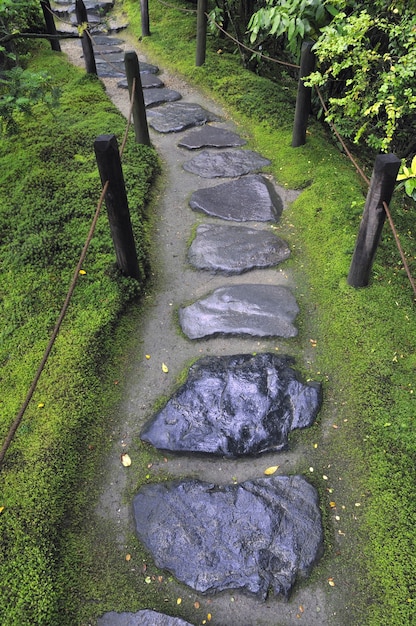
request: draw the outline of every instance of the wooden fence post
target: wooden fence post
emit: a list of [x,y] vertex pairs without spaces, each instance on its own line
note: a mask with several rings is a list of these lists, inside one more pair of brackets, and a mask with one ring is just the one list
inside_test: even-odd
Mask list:
[[94,148],[102,185],[109,181],[109,186],[105,198],[111,234],[115,249],[118,268],[127,276],[138,279],[140,276],[136,251],[122,169],[119,151],[115,135],[99,135],[94,143]]
[[207,19],[206,15],[207,9],[207,0],[198,0],[197,5],[197,31],[196,54],[196,59],[195,66],[201,66],[205,63],[206,49]]
[[150,36],[149,10],[148,4],[148,0],[140,0],[141,16],[141,25],[142,37]]
[[306,134],[308,119],[311,109],[311,98],[312,88],[304,86],[303,78],[309,75],[315,69],[315,56],[312,50],[314,42],[310,41],[306,41],[302,43],[301,52],[301,62],[299,76],[298,88],[294,123],[292,139],[292,147],[298,147],[305,144],[306,140]]
[[97,71],[94,53],[91,38],[89,33],[88,18],[86,8],[83,0],[76,0],[75,7],[78,26],[86,25],[86,29],[82,32],[81,40],[86,68],[87,73],[92,74],[97,74]]
[[[136,142],[149,146],[151,145],[149,134],[145,105],[141,80],[139,63],[137,55],[134,51],[125,52],[124,60],[130,99],[134,98],[133,107],[133,116]],[[135,78],[135,88],[133,94],[133,86]]]
[[57,32],[54,19],[49,0],[41,0],[40,4],[42,9],[45,21],[46,29],[47,34],[52,35],[54,38],[50,39],[51,50],[55,51],[60,52],[61,50],[59,39],[55,38],[57,36]]
[[377,248],[381,235],[386,215],[383,205],[383,201],[388,205],[391,199],[401,162],[394,154],[383,154],[376,157],[369,189],[352,260],[347,280],[348,284],[354,287],[364,287],[368,285],[372,266]]

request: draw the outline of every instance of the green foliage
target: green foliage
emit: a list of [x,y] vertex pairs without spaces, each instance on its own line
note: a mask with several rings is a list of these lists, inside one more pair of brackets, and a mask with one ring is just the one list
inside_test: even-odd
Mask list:
[[285,38],[289,51],[298,59],[300,55],[301,45],[306,38],[316,39],[321,28],[329,23],[336,10],[333,5],[323,0],[278,0],[266,0],[266,6],[259,9],[251,18],[248,25],[248,30],[250,34],[250,43],[255,43],[261,37]]
[[356,142],[363,140],[375,150],[405,152],[411,147],[416,130],[415,120],[416,100],[416,18],[412,11],[404,11],[401,15],[396,7],[386,15],[373,15],[365,9],[350,13],[340,12],[329,26],[323,28],[322,33],[314,47],[322,69],[310,75],[307,85],[329,86],[329,98],[330,108],[328,118],[334,122],[341,133]]
[[416,201],[416,155],[412,160],[410,167],[407,167],[405,163],[402,164],[401,169],[397,177],[397,181],[402,181],[398,188],[404,187],[406,194],[414,200]]

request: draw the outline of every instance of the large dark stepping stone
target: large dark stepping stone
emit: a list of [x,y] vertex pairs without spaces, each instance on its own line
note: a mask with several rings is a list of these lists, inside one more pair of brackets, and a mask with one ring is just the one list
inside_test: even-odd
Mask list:
[[111,37],[107,35],[95,35],[93,39],[93,44],[100,45],[112,46],[116,46],[121,44],[125,42],[122,38]]
[[179,310],[179,322],[184,333],[191,339],[196,339],[219,334],[242,335],[249,335],[257,337],[265,337],[278,336],[286,338],[297,336],[297,330],[293,323],[296,316],[299,311],[295,298],[287,288],[281,286],[256,284],[252,285],[241,284],[217,289],[207,297]]
[[261,175],[248,175],[241,178],[212,187],[198,190],[192,194],[190,201],[190,207],[194,210],[203,212],[211,216],[227,220],[243,222],[248,221],[259,221],[264,222],[277,220],[283,209],[283,203],[272,184]]
[[115,63],[110,66],[106,63],[97,63],[96,65],[97,71],[97,75],[102,78],[117,78],[125,76],[125,72],[124,63]]
[[124,52],[122,51],[119,53],[113,53],[110,48],[109,53],[104,57],[106,58],[102,58],[98,55],[97,54],[96,61],[97,64],[102,63],[115,64],[116,66],[119,64],[123,64],[123,70],[124,68]]
[[290,255],[290,250],[287,243],[273,234],[267,231],[244,227],[207,224],[198,226],[196,236],[192,243],[188,252],[188,259],[191,264],[198,269],[231,274],[239,274],[257,268],[266,268],[277,264],[287,259]]
[[97,626],[192,626],[190,623],[178,618],[171,617],[151,610],[143,610],[136,613],[122,613],[110,612],[105,614],[97,620]]
[[137,535],[152,554],[157,566],[169,570],[178,579],[197,591],[213,593],[225,590],[244,590],[265,599],[270,588],[277,595],[288,597],[297,577],[307,577],[323,550],[323,535],[321,518],[316,490],[301,476],[275,476],[248,481],[237,485],[220,486],[195,480],[177,481],[144,486],[135,498],[133,504]]
[[246,141],[237,135],[237,134],[222,128],[214,127],[210,125],[207,125],[201,129],[193,130],[186,134],[184,138],[178,143],[178,147],[184,147],[190,150],[203,148],[204,147],[213,147],[217,148],[226,147],[236,147],[246,144]]
[[[140,72],[141,83],[143,89],[160,88],[164,87],[164,83],[159,77],[152,73]],[[117,85],[119,88],[128,89],[127,79],[123,79]]]
[[261,170],[265,166],[270,165],[270,161],[264,158],[257,153],[249,150],[242,150],[236,149],[216,153],[210,152],[205,150],[182,165],[185,170],[204,178],[227,177],[236,177]]
[[199,105],[194,103],[182,103],[169,103],[153,111],[149,111],[147,115],[148,122],[150,126],[160,133],[179,132],[193,126],[203,125],[208,122],[213,121],[219,121],[218,117],[203,108]]
[[174,90],[169,89],[165,88],[148,88],[150,89],[145,89],[143,93],[145,105],[148,108],[156,106],[168,102],[173,102],[181,99],[182,97],[180,93]]
[[281,450],[287,448],[289,432],[297,428],[305,428],[312,424],[319,410],[321,402],[321,386],[317,383],[304,384],[291,366],[292,361],[285,357],[266,353],[257,355],[242,355],[202,358],[190,368],[187,380],[141,432],[141,439],[159,449],[180,452],[209,453],[230,458]]
[[110,55],[114,53],[123,53],[123,49],[114,45],[94,45],[94,52],[97,57],[99,57],[105,55]]

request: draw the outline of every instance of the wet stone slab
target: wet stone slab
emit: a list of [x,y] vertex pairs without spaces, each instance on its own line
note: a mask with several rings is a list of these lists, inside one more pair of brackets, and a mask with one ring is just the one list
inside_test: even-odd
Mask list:
[[198,149],[205,147],[219,148],[226,147],[235,147],[245,145],[246,141],[237,135],[237,134],[222,128],[212,126],[207,124],[203,129],[193,130],[186,134],[184,138],[177,145],[191,150]]
[[205,150],[182,165],[185,170],[204,178],[228,177],[232,178],[259,171],[264,167],[269,166],[271,162],[254,151],[234,149],[216,153]]
[[195,480],[177,481],[144,486],[135,498],[133,504],[137,535],[153,556],[157,566],[169,570],[179,580],[195,590],[212,594],[225,590],[244,590],[265,600],[269,591],[287,598],[298,577],[307,577],[322,553],[323,538],[321,518],[316,490],[301,476],[274,476],[249,481],[236,485],[221,486]]
[[248,221],[259,221],[263,222],[274,221],[279,218],[283,209],[283,202],[272,184],[267,179],[260,175],[255,174],[245,176],[239,179],[208,188],[198,190],[192,194],[190,201],[190,207],[194,210],[202,212],[208,215],[226,220],[243,222]]
[[122,49],[114,45],[94,45],[94,52],[97,56],[104,55],[110,55],[114,53],[123,53]]
[[[143,89],[160,88],[164,87],[164,83],[159,77],[152,73],[140,72],[141,83]],[[118,82],[118,87],[124,89],[128,89],[127,79],[124,79]]]
[[297,330],[294,325],[294,321],[299,311],[295,298],[286,287],[271,285],[253,284],[242,284],[217,289],[205,298],[179,310],[179,321],[183,332],[191,339],[198,339],[214,335],[248,335],[256,337],[280,337],[289,338],[297,335]]
[[193,126],[200,126],[211,121],[219,121],[219,118],[199,105],[194,103],[170,103],[148,112],[147,117],[149,125],[157,131],[161,133],[179,132]]
[[150,610],[143,610],[136,613],[123,613],[109,612],[105,614],[97,620],[97,626],[192,626],[189,622]]
[[105,63],[96,63],[97,71],[97,75],[102,78],[120,78],[125,76],[125,72],[124,63],[112,64],[111,66]]
[[286,242],[272,233],[264,230],[257,230],[250,227],[206,224],[201,224],[197,229],[196,236],[192,243],[188,252],[188,259],[191,265],[198,269],[229,274],[239,274],[257,268],[264,268],[276,265],[287,259],[290,255],[290,249]]
[[143,91],[144,101],[147,108],[153,107],[168,102],[173,102],[181,99],[182,97],[180,93],[174,90],[169,89],[165,88],[148,88]]
[[106,46],[116,46],[121,44],[125,42],[122,38],[111,37],[107,35],[95,35],[93,39],[93,44],[95,45]]
[[105,58],[101,58],[98,54],[95,59],[97,64],[103,63],[114,64],[118,65],[119,64],[123,64],[123,68],[124,66],[124,53],[122,50],[120,53],[114,52],[110,49],[110,51],[105,56]]
[[141,439],[162,450],[177,452],[207,453],[229,458],[282,450],[288,448],[288,434],[295,429],[312,426],[321,405],[321,387],[319,383],[303,383],[299,375],[292,367],[292,361],[285,357],[265,353],[257,355],[248,354],[218,357],[206,357],[199,360],[190,368],[187,380],[144,428],[141,434]]

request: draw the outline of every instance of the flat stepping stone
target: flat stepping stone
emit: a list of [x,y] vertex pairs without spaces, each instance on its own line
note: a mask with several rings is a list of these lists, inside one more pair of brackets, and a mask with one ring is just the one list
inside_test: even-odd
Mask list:
[[109,612],[105,614],[97,620],[97,626],[192,626],[189,622],[150,610],[143,610],[136,613],[123,613]]
[[248,175],[239,179],[231,181],[212,187],[198,190],[192,194],[189,205],[193,210],[202,212],[208,215],[226,220],[239,222],[252,221],[268,222],[277,220],[280,216],[283,209],[283,202],[272,184],[267,179],[260,175]]
[[119,64],[119,66],[113,65],[109,65],[105,63],[97,63],[96,65],[97,71],[97,75],[102,78],[117,78],[125,76],[124,64]]
[[183,164],[183,168],[187,171],[204,178],[227,177],[236,177],[259,171],[264,167],[270,165],[271,162],[254,151],[234,149],[215,153],[207,151],[203,151],[193,158]]
[[191,265],[198,269],[229,274],[239,274],[257,268],[267,268],[278,264],[290,257],[290,250],[288,244],[280,238],[267,231],[244,227],[207,224],[198,226],[196,236],[192,243],[188,252],[188,259]]
[[110,50],[108,54],[105,55],[105,58],[101,58],[97,54],[96,60],[97,64],[101,63],[122,64],[124,69],[124,52],[122,51],[119,53],[114,53]]
[[187,380],[144,428],[141,433],[141,439],[151,444],[158,449],[186,453],[207,453],[229,458],[258,454],[286,449],[288,445],[288,435],[293,429],[311,427],[321,406],[321,388],[319,383],[304,384],[287,357],[279,357],[273,354],[264,353],[257,355],[242,355],[200,358],[190,369]]
[[280,337],[289,338],[297,335],[297,330],[293,323],[299,311],[295,298],[287,288],[282,286],[255,284],[243,284],[219,288],[205,298],[179,310],[179,321],[183,332],[189,339],[197,339],[214,335],[248,335],[258,337]]
[[169,482],[143,486],[133,502],[136,531],[140,540],[152,554],[157,566],[173,573],[176,578],[196,591],[212,593],[228,590],[244,590],[264,600],[271,589],[275,595],[281,595],[287,598],[298,577],[307,577],[323,550],[322,524],[316,490],[302,476],[274,476],[225,486],[201,482],[195,479]]
[[184,138],[177,145],[191,150],[198,149],[205,147],[219,148],[226,147],[236,147],[246,144],[246,141],[237,135],[237,134],[227,130],[209,125],[205,125],[202,129],[193,130],[186,134]]
[[153,111],[149,111],[147,117],[149,125],[157,131],[161,133],[179,132],[193,126],[200,126],[211,121],[219,121],[218,117],[206,110],[198,104],[180,102],[182,103],[169,103]]
[[[140,72],[141,82],[143,90],[144,89],[156,88],[160,88],[164,87],[164,83],[159,77],[152,73]],[[127,79],[123,79],[118,83],[117,87],[124,89],[128,89]]]
[[119,38],[107,36],[108,35],[96,35],[93,39],[93,45],[117,46],[125,42],[124,41],[124,40]]
[[143,93],[145,106],[148,108],[156,106],[168,102],[173,102],[181,99],[182,97],[180,93],[174,90],[169,89],[165,88],[149,88],[145,89]]
[[123,53],[123,49],[114,45],[93,45],[94,52],[97,56],[100,55],[109,55],[115,53]]

